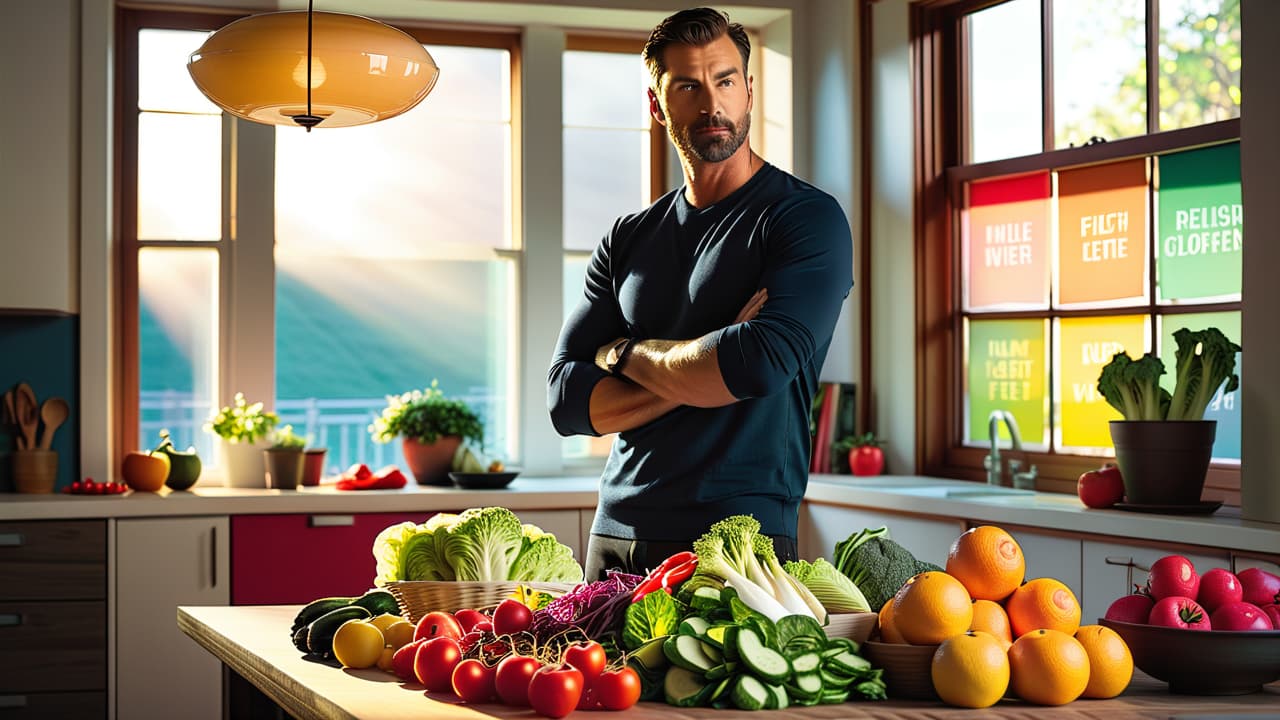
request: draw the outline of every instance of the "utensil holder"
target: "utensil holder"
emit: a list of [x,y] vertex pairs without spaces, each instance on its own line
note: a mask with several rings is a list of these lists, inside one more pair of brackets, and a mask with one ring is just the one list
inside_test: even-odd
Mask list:
[[15,488],[20,493],[49,494],[53,492],[56,481],[58,459],[57,452],[52,450],[31,449],[27,450],[15,450],[12,455],[12,471]]

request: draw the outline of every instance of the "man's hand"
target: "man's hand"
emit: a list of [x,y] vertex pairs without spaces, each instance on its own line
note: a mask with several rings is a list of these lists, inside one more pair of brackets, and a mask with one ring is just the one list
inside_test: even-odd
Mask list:
[[760,288],[748,301],[740,311],[736,317],[733,324],[738,324],[749,321],[756,316],[768,297],[767,288]]

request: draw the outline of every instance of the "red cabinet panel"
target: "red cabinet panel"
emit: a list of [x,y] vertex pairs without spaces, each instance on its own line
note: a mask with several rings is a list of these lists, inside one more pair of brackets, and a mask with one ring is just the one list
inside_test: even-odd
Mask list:
[[358,596],[373,586],[376,565],[372,552],[374,538],[387,526],[406,521],[422,523],[434,513],[367,513],[350,515],[308,514],[235,516],[231,518],[232,605],[305,603],[324,596]]

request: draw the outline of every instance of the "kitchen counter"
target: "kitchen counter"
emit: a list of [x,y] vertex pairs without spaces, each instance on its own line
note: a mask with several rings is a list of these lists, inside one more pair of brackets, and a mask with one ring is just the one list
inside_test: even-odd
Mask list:
[[[533,711],[498,705],[464,706],[451,695],[427,697],[420,685],[401,683],[383,671],[340,669],[305,659],[289,642],[286,631],[299,606],[251,606],[247,607],[178,607],[176,620],[180,629],[229,668],[253,684],[295,718],[335,720],[354,718],[393,720],[424,717],[465,720],[499,717],[535,718]],[[1273,684],[1260,693],[1227,698],[1169,695],[1165,685],[1139,673],[1124,694],[1111,700],[1081,700],[1061,707],[1045,708],[1009,700],[978,712],[984,717],[1082,718],[1087,717],[1114,718],[1240,716],[1268,714],[1273,717],[1280,699],[1280,689]],[[750,717],[825,718],[881,718],[893,720],[924,717],[974,717],[975,711],[944,706],[938,702],[888,701],[788,709],[779,715],[751,713]],[[676,708],[657,703],[642,703],[620,716],[629,720],[677,720],[695,718],[730,720],[748,717],[740,711]],[[613,716],[600,712],[601,719]]]
[[[868,508],[887,512],[932,516],[1126,538],[1134,538],[1272,554],[1280,552],[1280,525],[1241,519],[1238,509],[1222,508],[1212,515],[1169,515],[1086,509],[1074,495],[1017,491],[970,482],[917,476],[881,476],[813,475],[804,499],[811,503]],[[399,490],[339,491],[331,484],[291,491],[199,486],[187,492],[133,493],[123,496],[92,497],[7,494],[0,503],[0,521],[12,520],[232,515],[286,513],[424,512],[499,504],[515,510],[595,509],[597,502],[597,477],[536,478],[520,477],[503,490],[462,490],[451,487],[408,486]]]

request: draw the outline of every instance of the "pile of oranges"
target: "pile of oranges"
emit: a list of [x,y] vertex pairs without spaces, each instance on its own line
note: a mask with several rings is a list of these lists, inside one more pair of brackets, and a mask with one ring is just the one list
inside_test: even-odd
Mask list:
[[931,676],[935,691],[946,704],[979,709],[993,705],[1008,693],[1029,703],[1060,706],[1080,698],[1111,698],[1123,692],[1133,676],[1133,661],[1128,647],[1116,632],[1100,625],[1080,626],[1081,608],[1071,589],[1054,578],[1037,578],[1024,582],[1026,567],[1022,549],[1006,531],[994,526],[979,526],[964,532],[951,546],[944,572],[925,572],[910,578],[878,612],[881,642],[938,646],[932,660]]

